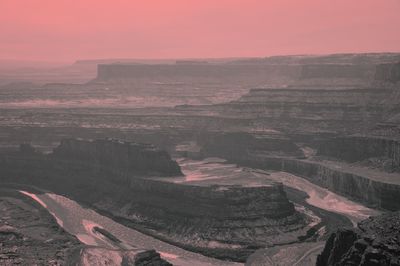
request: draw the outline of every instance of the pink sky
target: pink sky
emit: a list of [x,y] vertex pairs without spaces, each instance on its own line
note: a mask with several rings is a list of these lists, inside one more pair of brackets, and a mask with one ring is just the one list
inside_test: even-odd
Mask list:
[[281,54],[301,54],[320,53],[400,51],[400,0],[195,0],[38,0],[0,0],[0,59],[38,60],[53,61],[73,61],[77,59],[110,58],[154,58],[267,56]]

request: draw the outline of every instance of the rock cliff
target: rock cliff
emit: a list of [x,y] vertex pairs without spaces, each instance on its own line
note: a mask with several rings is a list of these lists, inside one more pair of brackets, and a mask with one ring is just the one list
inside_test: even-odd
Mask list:
[[337,137],[321,142],[318,149],[318,155],[327,156],[346,161],[351,163],[358,162],[363,163],[372,167],[384,170],[389,172],[398,171],[400,170],[400,144],[398,140],[368,136],[351,136],[347,137]]
[[385,89],[350,87],[315,87],[294,86],[285,88],[253,89],[236,101],[212,107],[223,116],[226,116],[249,119],[254,126],[259,128],[276,129],[288,132],[296,133],[307,132],[313,134],[323,132],[349,133],[354,132],[368,132],[370,128],[383,119],[385,114],[393,107],[393,103],[391,104],[387,102],[393,93],[393,89]]
[[153,145],[114,140],[97,140],[91,141],[76,139],[63,139],[59,146],[54,149],[52,156],[61,159],[72,160],[76,160],[101,166],[121,172],[132,174],[158,175],[163,176],[173,176],[182,175],[178,164],[172,160],[168,153],[157,148]]
[[328,240],[322,253],[318,256],[316,266],[323,266],[355,265],[364,266],[391,266],[400,265],[400,225],[399,221],[400,217],[400,211],[393,213],[386,213],[380,216],[370,218],[359,223],[357,229],[342,229],[331,235]]
[[375,207],[390,210],[400,210],[400,182],[398,174],[390,174],[361,167],[351,166],[347,164],[331,161],[320,161],[302,160],[278,157],[274,157],[258,156],[251,156],[246,159],[238,158],[237,163],[257,168],[278,170],[288,172],[303,177],[311,182],[328,189],[334,192]]
[[104,248],[96,247],[87,247],[82,250],[80,259],[78,265],[86,266],[87,265],[105,266],[110,265],[114,265],[120,261],[119,265],[124,266],[132,265],[133,266],[172,266],[172,264],[168,262],[161,258],[160,254],[154,250],[116,250]]
[[127,197],[132,210],[127,214],[133,216],[140,214],[140,219],[145,220],[155,228],[159,228],[164,234],[176,236],[198,241],[198,245],[203,246],[213,242],[218,246],[240,245],[244,246],[251,245],[264,245],[269,242],[270,244],[277,243],[272,238],[279,238],[278,228],[285,232],[301,227],[301,217],[296,214],[293,204],[288,201],[282,185],[276,184],[270,186],[250,187],[216,185],[208,186],[185,185],[149,180],[132,179],[130,189],[133,193]]

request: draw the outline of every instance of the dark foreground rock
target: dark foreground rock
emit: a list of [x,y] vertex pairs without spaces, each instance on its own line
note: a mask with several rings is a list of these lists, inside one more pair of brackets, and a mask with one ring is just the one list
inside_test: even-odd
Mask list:
[[171,266],[173,265],[161,258],[160,254],[154,250],[114,250],[105,248],[97,247],[86,247],[81,254],[81,259],[78,265],[94,265],[99,266],[116,265],[119,261],[118,265],[125,266]]
[[358,265],[363,266],[394,266],[400,265],[400,212],[393,212],[384,214],[376,217],[372,217],[359,223],[357,229],[342,229],[331,235],[327,242],[323,251],[318,257],[316,265],[319,266]]
[[0,265],[71,265],[79,260],[80,252],[82,245],[76,238],[66,232],[58,225],[53,217],[43,208],[35,202],[16,191],[11,191],[0,189]]
[[131,265],[133,261],[133,263],[138,266],[145,266],[149,265],[158,266],[172,266],[172,265],[161,258],[159,253],[154,250],[149,250],[137,254],[135,255],[133,260],[132,259],[128,257],[124,259],[123,260],[121,264],[124,265]]
[[0,265],[4,266],[13,265],[49,265],[53,266],[70,265],[94,265],[98,266],[107,265],[117,265],[126,266],[130,265],[141,266],[170,266],[171,264],[161,258],[160,254],[154,250],[132,249],[115,249],[99,247],[86,246],[78,241],[78,239],[62,229],[48,211],[30,198],[15,190],[11,189],[0,189]]

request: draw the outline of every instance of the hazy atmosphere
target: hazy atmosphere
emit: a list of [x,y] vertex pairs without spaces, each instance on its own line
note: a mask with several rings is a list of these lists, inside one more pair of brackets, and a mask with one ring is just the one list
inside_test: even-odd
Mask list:
[[203,0],[140,1],[118,0],[114,1],[98,0],[72,1],[66,0],[0,0],[0,59],[7,59],[72,62],[79,59],[110,58],[162,58],[225,57],[249,57],[291,54],[310,54],[356,52],[389,52],[399,51],[400,37],[399,27],[400,23],[400,1],[396,0],[335,1],[323,0],[292,1],[288,0],[265,1],[257,0]]
[[125,1],[121,0],[0,0],[0,265],[89,266],[400,266],[400,0],[276,0],[198,0]]

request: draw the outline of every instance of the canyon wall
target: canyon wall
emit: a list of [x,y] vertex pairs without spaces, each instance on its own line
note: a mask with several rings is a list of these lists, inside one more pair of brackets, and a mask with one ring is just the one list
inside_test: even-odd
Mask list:
[[355,162],[371,159],[371,160],[378,159],[385,160],[385,165],[382,165],[383,169],[390,171],[394,171],[400,169],[400,144],[398,140],[368,136],[349,136],[347,137],[337,137],[321,142],[318,149],[318,155],[332,157],[352,163]]
[[380,208],[390,210],[400,210],[400,181],[394,176],[387,174],[388,178],[383,173],[377,172],[369,173],[362,169],[363,173],[356,168],[346,168],[346,165],[340,164],[331,164],[323,162],[293,159],[278,157],[270,157],[253,155],[246,159],[239,158],[232,161],[246,166],[263,169],[269,169],[288,172],[300,176],[317,185],[326,188],[331,191],[371,206],[376,208]]
[[393,92],[391,89],[384,89],[348,87],[297,87],[262,89],[253,89],[238,100],[225,104],[220,104],[212,108],[224,116],[230,116],[241,117],[251,119],[253,125],[259,128],[284,130],[286,132],[294,132],[298,133],[305,132],[313,133],[332,132],[340,133],[363,132],[368,132],[373,125],[382,120],[386,112],[394,106],[386,102]]
[[126,201],[131,209],[124,214],[116,212],[114,214],[128,218],[137,222],[152,228],[157,228],[158,234],[171,239],[177,239],[193,247],[208,249],[213,245],[217,248],[224,248],[229,249],[236,246],[236,252],[241,253],[243,249],[258,246],[272,245],[289,241],[298,241],[297,237],[287,236],[298,234],[297,230],[303,228],[303,219],[295,210],[293,204],[289,202],[281,184],[274,184],[270,186],[248,187],[219,185],[203,186],[195,186],[170,183],[160,183],[159,181],[149,180],[132,179],[130,185],[131,194],[127,195]]
[[91,141],[75,139],[63,139],[59,146],[54,149],[53,154],[56,158],[70,160],[76,160],[98,165],[123,172],[133,174],[157,175],[164,176],[173,176],[182,175],[179,167],[177,163],[171,159],[170,155],[165,151],[161,150],[150,144],[142,144],[131,142],[112,140],[97,140]]
[[395,266],[400,265],[400,258],[399,254],[400,246],[400,237],[399,233],[400,229],[399,223],[400,215],[399,211],[394,213],[386,213],[376,217],[372,217],[359,223],[357,228],[351,229],[342,229],[331,235],[325,245],[323,252],[318,256],[316,266],[322,266],[356,265],[363,266]]

